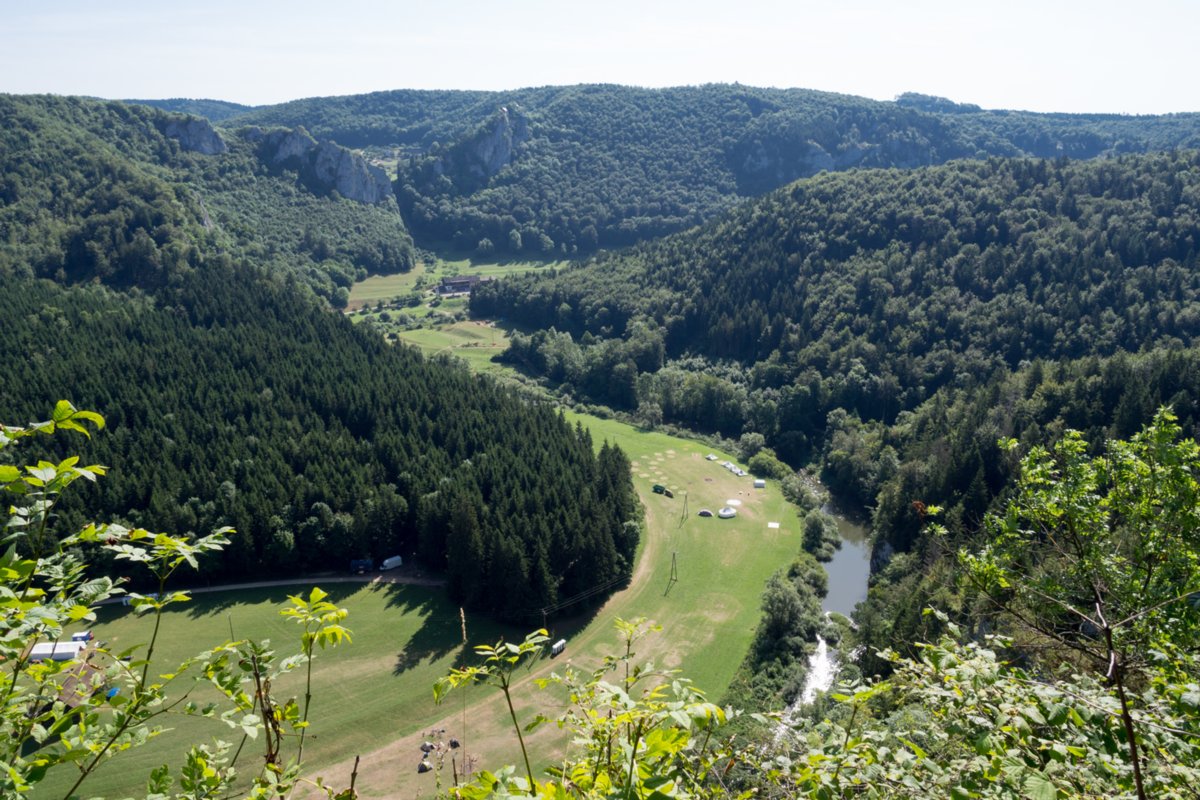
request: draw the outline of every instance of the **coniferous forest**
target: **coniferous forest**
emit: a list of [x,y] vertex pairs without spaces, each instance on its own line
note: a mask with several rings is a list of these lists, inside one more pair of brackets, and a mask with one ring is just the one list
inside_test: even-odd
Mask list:
[[[596,455],[587,433],[567,426],[550,407],[532,404],[449,363],[432,363],[330,313],[327,288],[374,270],[404,268],[412,248],[397,211],[314,194],[298,173],[272,172],[241,142],[222,154],[188,154],[160,130],[170,120],[157,112],[110,103],[54,98],[2,98],[5,126],[0,293],[4,407],[9,418],[37,420],[63,395],[108,417],[111,432],[90,442],[84,458],[118,466],[95,492],[78,494],[61,512],[74,522],[100,517],[120,518],[154,529],[201,533],[228,524],[239,532],[209,580],[272,577],[400,554],[446,573],[454,600],[513,620],[542,619],[538,609],[599,586],[614,587],[629,575],[641,525],[625,456],[606,444]],[[389,247],[397,261],[378,261],[381,247]]]

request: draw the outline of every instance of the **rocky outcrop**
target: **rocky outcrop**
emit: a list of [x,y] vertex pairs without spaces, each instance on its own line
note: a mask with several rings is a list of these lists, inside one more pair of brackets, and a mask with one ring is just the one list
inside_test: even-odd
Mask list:
[[184,150],[209,155],[221,154],[227,151],[227,146],[208,120],[200,117],[173,117],[167,117],[162,126],[162,133],[170,138],[176,139]]
[[437,176],[448,175],[460,190],[473,191],[487,184],[490,178],[512,162],[517,147],[530,138],[530,129],[527,119],[517,111],[510,112],[507,107],[501,107],[496,114],[475,133],[452,146],[448,151],[434,157],[430,166],[432,173]]
[[529,138],[529,125],[523,116],[510,115],[507,108],[502,107],[497,114],[483,130],[465,144],[465,148],[475,168],[483,173],[482,177],[491,177],[511,162],[514,148]]
[[292,130],[279,130],[266,133],[257,128],[247,129],[243,134],[248,140],[259,144],[260,155],[269,166],[294,168],[314,191],[325,192],[334,191],[347,199],[369,204],[384,204],[394,197],[391,183],[383,170],[366,162],[362,156],[331,141],[318,142],[302,126]]
[[314,173],[318,180],[327,185],[331,185],[343,197],[370,204],[383,203],[393,197],[392,185],[382,168],[368,164],[360,155],[328,141],[318,144],[313,161]]

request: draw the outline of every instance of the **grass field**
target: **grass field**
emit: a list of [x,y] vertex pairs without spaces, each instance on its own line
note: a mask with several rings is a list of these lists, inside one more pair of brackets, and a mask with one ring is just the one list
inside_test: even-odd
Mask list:
[[418,280],[426,275],[426,263],[418,261],[410,272],[391,275],[380,275],[372,276],[352,286],[348,306],[349,311],[380,301],[387,301],[410,294],[416,287]]
[[[314,666],[313,730],[306,746],[305,761],[316,768],[343,760],[347,753],[369,752],[381,743],[417,730],[440,712],[433,703],[431,687],[462,655],[459,612],[445,598],[441,589],[395,584],[334,583],[324,586],[332,601],[350,610],[347,626],[353,631],[353,644],[319,654]],[[231,629],[237,638],[269,639],[279,654],[297,652],[299,627],[276,613],[289,594],[306,593],[311,583],[289,587],[198,594],[186,609],[167,614],[153,663],[164,672],[206,647],[227,640]],[[177,762],[190,743],[204,743],[215,737],[231,740],[234,732],[214,721],[174,714],[160,723],[171,730],[151,745],[129,752],[100,770],[87,788],[87,795],[122,796],[139,791],[151,769],[169,759]],[[152,617],[136,617],[121,605],[101,608],[95,632],[115,652],[150,639]],[[483,640],[522,633],[482,619],[469,621],[471,637]],[[282,697],[303,694],[302,676],[294,673],[278,683],[277,690]],[[243,767],[253,769],[257,752],[247,751]],[[51,797],[57,782],[43,787],[37,795]],[[180,683],[176,695],[190,684]],[[197,698],[210,696],[200,689]]]
[[[646,509],[647,523],[633,581],[596,612],[552,623],[551,634],[570,640],[564,659],[544,662],[520,679],[518,713],[524,718],[561,711],[561,697],[535,688],[531,681],[568,661],[589,670],[618,648],[613,620],[646,616],[664,627],[641,643],[640,652],[660,665],[678,669],[716,699],[724,692],[748,646],[759,616],[759,599],[765,579],[795,554],[800,544],[797,513],[773,487],[755,491],[749,478],[738,478],[704,457],[710,450],[698,443],[587,416],[567,414],[590,428],[597,448],[606,440],[622,446],[634,463],[634,483]],[[499,695],[480,686],[454,696],[442,708],[433,705],[431,687],[462,656],[457,608],[451,608],[439,590],[413,586],[333,584],[326,587],[338,604],[349,608],[354,644],[320,656],[315,668],[314,730],[305,756],[311,772],[346,782],[354,755],[363,755],[358,786],[364,797],[429,796],[436,790],[432,774],[417,775],[418,746],[429,729],[442,728],[463,739],[481,767],[515,762],[520,758]],[[304,589],[266,589],[199,595],[189,610],[170,613],[157,660],[164,668],[203,645],[228,639],[231,621],[237,637],[269,638],[283,651],[295,640],[296,628],[275,613],[287,593]],[[187,744],[230,733],[208,721],[179,717],[169,722],[173,730],[152,747],[122,757],[120,771],[101,772],[90,793],[134,793],[151,767],[182,752]],[[96,635],[117,650],[148,638],[148,622],[112,607],[102,610]],[[529,741],[541,765],[550,765],[566,746],[556,726],[543,726]],[[468,621],[471,644],[492,641],[498,636],[519,637],[524,632],[473,618]],[[743,501],[734,520],[696,517],[700,507],[718,508],[731,498]],[[675,491],[673,500],[650,491],[656,481]],[[300,692],[295,677],[282,690]],[[670,581],[673,558],[679,580]],[[768,529],[769,520],[782,523],[779,529]]]
[[[551,637],[566,636],[569,642],[566,654],[555,664],[561,670],[564,660],[588,671],[618,649],[613,620],[646,617],[662,625],[663,630],[644,639],[637,651],[659,665],[678,669],[714,698],[720,698],[745,654],[759,618],[759,600],[766,578],[800,550],[800,526],[796,511],[774,487],[755,491],[750,478],[738,478],[705,457],[711,450],[698,443],[583,415],[566,415],[588,427],[598,448],[605,440],[619,444],[634,462],[634,483],[646,509],[647,527],[631,586],[615,595],[594,615],[553,624]],[[519,761],[520,756],[499,694],[482,688],[470,690],[466,712],[458,708],[459,699],[452,697],[445,717],[429,721],[428,728],[446,728],[448,736],[460,736],[485,768]],[[417,775],[419,735],[403,736],[364,756],[358,785],[364,797],[429,796],[436,790],[432,774]],[[551,716],[562,710],[562,699],[551,690],[536,690],[531,681],[550,673],[550,661],[527,672],[518,685],[518,715],[526,721],[538,712]],[[555,726],[544,726],[527,739],[541,766],[552,764],[566,745]],[[700,507],[718,508],[731,499],[742,501],[737,519],[697,518]],[[352,759],[323,772],[333,781],[347,782]],[[674,499],[652,493],[655,481],[673,489]],[[670,581],[673,558],[679,580]],[[768,529],[767,522],[780,522],[779,529]]]
[[410,272],[384,276],[372,276],[352,286],[347,310],[353,311],[381,301],[386,302],[403,297],[415,291],[423,279],[423,285],[428,293],[427,299],[432,299],[432,291],[441,277],[474,274],[487,277],[493,277],[563,267],[567,262],[546,262],[511,259],[502,261],[464,258],[455,260],[439,259],[432,263],[418,262]]
[[478,321],[464,321],[436,327],[412,329],[399,332],[399,338],[418,347],[428,356],[447,354],[462,358],[468,362],[472,370],[496,374],[504,372],[506,368],[496,364],[490,359],[507,349],[509,339],[507,331],[492,324]]

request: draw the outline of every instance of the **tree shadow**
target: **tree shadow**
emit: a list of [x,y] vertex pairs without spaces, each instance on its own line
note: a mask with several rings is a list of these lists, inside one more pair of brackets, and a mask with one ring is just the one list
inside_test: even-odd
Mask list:
[[[388,604],[409,610],[428,612],[422,627],[411,636],[397,656],[392,674],[400,675],[425,663],[438,660],[455,653],[451,668],[461,668],[481,661],[474,651],[476,645],[492,644],[501,639],[511,642],[521,642],[527,634],[544,627],[540,615],[531,616],[527,623],[501,622],[485,617],[482,611],[467,611],[467,643],[463,642],[463,621],[457,608],[448,609],[445,603],[431,602],[428,597],[415,599],[412,590],[419,587],[394,585],[387,588],[394,593]],[[561,639],[569,640],[593,622],[607,600],[606,595],[602,602],[574,607],[575,614],[551,617],[544,623],[551,642]],[[543,650],[542,659],[549,658],[550,648],[548,644]]]
[[195,619],[227,613],[239,606],[270,603],[282,608],[290,595],[307,599],[312,589],[318,587],[327,593],[326,601],[338,604],[350,596],[362,590],[365,584],[356,582],[322,584],[318,577],[287,585],[197,593],[193,595],[186,607],[175,606],[180,610],[185,610],[190,618]]

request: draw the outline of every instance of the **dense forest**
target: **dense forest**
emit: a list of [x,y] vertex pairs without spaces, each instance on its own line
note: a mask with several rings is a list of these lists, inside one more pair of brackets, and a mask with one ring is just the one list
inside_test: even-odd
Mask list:
[[169,98],[165,99],[129,99],[122,101],[129,104],[150,106],[165,111],[195,116],[204,117],[213,122],[218,122],[233,116],[254,110],[255,107],[232,102],[212,99],[194,98]]
[[221,138],[203,122],[139,106],[72,98],[0,96],[0,272],[19,272],[73,282],[96,278],[112,285],[154,290],[199,264],[202,253],[216,249],[276,270],[292,272],[334,305],[344,302],[350,283],[371,273],[404,271],[411,267],[414,247],[395,206],[361,204],[318,189],[290,164],[275,164],[264,156],[261,144],[246,136],[227,133]]
[[153,529],[201,533],[225,524],[238,529],[233,545],[206,575],[218,580],[347,567],[352,558],[418,554],[423,563],[446,570],[455,599],[511,618],[629,575],[639,531],[638,511],[624,454],[606,445],[597,456],[586,432],[571,429],[548,406],[534,406],[448,363],[432,363],[322,310],[303,292],[248,267],[208,263],[153,299],[128,297],[100,287],[64,288],[42,281],[7,277],[0,286],[0,315],[7,321],[0,356],[6,367],[4,399],[7,418],[36,420],[62,394],[107,416],[108,429],[83,448],[84,460],[114,465],[107,481],[64,510],[73,520],[119,517]]
[[[964,162],[914,171],[861,171],[810,178],[735,211],[704,228],[547,276],[514,278],[481,286],[472,297],[473,312],[540,328],[530,335],[517,334],[507,357],[544,376],[565,395],[622,408],[647,423],[667,422],[741,438],[758,436],[793,466],[810,464],[843,502],[872,513],[876,564],[869,601],[859,612],[860,638],[869,650],[929,638],[926,605],[965,610],[954,553],[1007,491],[1015,465],[996,442],[1014,436],[1025,449],[1052,441],[1068,428],[1083,430],[1093,442],[1131,435],[1147,423],[1157,407],[1171,404],[1188,432],[1196,432],[1200,374],[1193,344],[1200,329],[1200,155],[1189,151],[1088,162],[1015,159]],[[940,506],[951,539],[923,537],[927,506]],[[869,671],[887,668],[868,655]]]
[[585,85],[492,92],[402,90],[344,97],[313,98],[253,109],[224,118],[224,125],[304,126],[314,134],[398,162],[396,194],[409,226],[423,245],[549,257],[619,247],[696,225],[740,201],[821,171],[865,167],[916,167],[961,158],[1020,155],[1079,158],[1200,146],[1200,114],[1141,117],[988,111],[922,95],[906,94],[893,103],[815,91],[764,89],[734,85],[646,89],[608,85]]
[[514,278],[480,286],[472,296],[472,312],[546,329],[530,337],[518,336],[511,356],[594,399],[680,424],[733,435],[757,430],[790,462],[812,459],[838,425],[831,412],[890,423],[946,386],[985,382],[995,371],[1016,369],[1023,360],[1076,358],[1188,341],[1200,331],[1200,156],[1190,151],[1092,162],[1013,159],[958,163],[915,171],[862,171],[811,178],[730,213],[713,225],[551,275]]
[[409,267],[413,247],[392,199],[374,204],[349,200],[314,184],[322,175],[307,162],[275,157],[282,144],[356,165],[348,154],[295,132],[216,134],[205,122],[141,107],[66,98],[0,98],[0,319],[6,320],[0,358],[7,366],[1,395],[6,422],[38,419],[61,397],[106,415],[110,427],[87,446],[86,459],[114,465],[109,481],[62,510],[71,519],[118,518],[156,529],[199,533],[230,524],[239,532],[210,579],[221,580],[348,566],[350,559],[401,554],[446,573],[454,600],[514,620],[587,591],[614,588],[629,576],[640,528],[626,456],[607,444],[596,453],[586,432],[568,427],[551,409],[531,403],[447,363],[428,362],[329,312],[357,277]]

